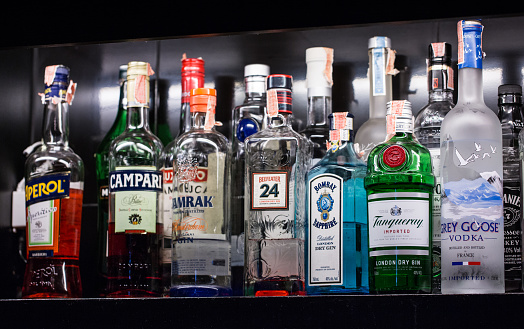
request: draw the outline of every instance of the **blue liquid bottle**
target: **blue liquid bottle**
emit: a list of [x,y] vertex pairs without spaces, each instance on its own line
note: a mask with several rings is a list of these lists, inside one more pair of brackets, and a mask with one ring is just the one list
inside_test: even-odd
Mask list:
[[363,294],[369,292],[368,267],[367,217],[366,194],[363,183],[366,172],[365,162],[356,154],[353,144],[353,116],[346,112],[337,112],[329,115],[330,127],[330,139],[328,153],[307,173],[307,204],[306,245],[305,249],[306,261],[306,289],[308,295],[341,294]]

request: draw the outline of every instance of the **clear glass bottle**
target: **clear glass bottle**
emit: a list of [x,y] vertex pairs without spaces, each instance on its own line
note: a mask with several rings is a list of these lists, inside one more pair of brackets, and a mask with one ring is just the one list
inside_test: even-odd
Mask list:
[[433,195],[435,179],[432,173],[431,153],[413,137],[413,118],[409,101],[393,101],[388,103],[387,116],[387,141],[375,147],[369,155],[365,180],[364,184],[367,192],[368,212],[370,291],[376,293],[431,293],[432,259],[431,251],[432,227],[431,223]]
[[368,48],[369,62],[368,77],[370,84],[369,111],[369,119],[363,123],[356,133],[355,138],[355,148],[358,154],[362,156],[363,160],[367,161],[369,153],[375,146],[385,141],[386,137],[386,111],[387,103],[392,100],[392,77],[395,54],[391,49],[391,41],[388,37],[376,36],[368,40]]
[[501,125],[495,113],[485,105],[483,97],[482,78],[482,37],[483,27],[481,22],[460,20],[458,24],[458,98],[456,106],[445,116],[441,128],[441,183],[443,188],[441,198],[441,245],[442,249],[441,268],[441,290],[443,294],[504,293],[504,247],[502,138]]
[[189,131],[179,136],[176,140],[175,156],[173,165],[174,171],[173,215],[173,247],[172,282],[170,297],[211,297],[231,295],[231,251],[229,205],[230,197],[229,192],[230,146],[226,137],[215,130],[216,89],[198,88],[191,90],[190,100],[193,126]]
[[[174,139],[166,145],[163,152],[164,164],[162,168],[163,178],[163,203],[162,220],[164,224],[163,237],[161,241],[161,257],[163,272],[163,276],[164,296],[170,295],[171,281],[172,249],[172,228],[173,224],[172,219],[173,215],[172,210],[173,184],[174,175],[173,170],[173,164],[176,145],[176,139]],[[181,106],[180,127],[178,136],[191,129],[190,96],[191,89],[204,88],[204,61],[200,58],[186,58],[184,53],[181,63]]]
[[22,291],[22,298],[47,298],[82,297],[82,287],[79,266],[79,257],[84,176],[84,162],[69,146],[69,108],[77,85],[69,80],[69,68],[62,65],[53,65],[45,68],[45,90],[42,100],[44,104],[44,111],[42,137],[42,146],[29,155],[25,163],[26,201],[26,234],[27,262]]
[[104,296],[107,285],[107,247],[108,229],[109,207],[109,151],[111,142],[124,131],[127,126],[127,115],[126,106],[127,108],[126,90],[127,64],[119,67],[119,78],[120,90],[117,114],[113,124],[99,145],[95,154],[95,166],[97,178],[98,204],[98,227],[97,225],[98,241],[97,257],[98,265],[98,276],[96,286],[97,294]]
[[423,107],[419,112],[414,123],[414,134],[420,143],[430,151],[432,159],[433,173],[436,179],[435,189],[433,195],[433,212],[432,216],[433,224],[433,237],[432,241],[433,245],[433,274],[432,293],[440,293],[441,276],[441,248],[440,205],[441,201],[440,166],[440,128],[445,115],[455,106],[453,102],[454,79],[453,70],[451,66],[451,56],[452,48],[450,44],[443,42],[438,43],[433,43],[429,45],[429,54],[427,62],[427,72],[429,99],[428,104]]
[[305,175],[310,159],[308,140],[302,135],[294,131],[291,126],[292,108],[292,76],[278,74],[267,76],[267,113],[269,121],[268,128],[248,137],[245,142],[246,166],[245,184],[246,188],[245,203],[245,271],[244,292],[246,296],[285,296],[305,294],[304,270],[305,206]]
[[324,47],[315,47],[306,49],[306,60],[307,68],[306,81],[308,104],[307,109],[307,122],[306,127],[301,133],[307,137],[311,144],[312,159],[311,164],[312,166],[322,159],[326,153],[326,144],[329,140],[329,130],[328,117],[332,111],[332,88],[333,82],[332,75],[333,49]]
[[503,181],[504,223],[504,230],[505,281],[505,291],[520,291],[521,287],[522,233],[522,220],[520,174],[519,147],[519,141],[518,136],[524,125],[524,116],[522,110],[522,86],[513,84],[506,84],[498,87],[498,104],[499,108],[498,117],[501,123],[502,133],[503,159]]
[[162,214],[162,174],[160,170],[162,166],[162,143],[150,130],[148,117],[149,105],[149,76],[153,74],[149,63],[134,61],[128,63],[127,80],[127,126],[124,132],[113,140],[110,147],[109,162],[109,213],[108,236],[108,276],[107,297],[159,297],[162,292],[159,242],[163,233]]
[[330,129],[329,148],[325,156],[307,172],[306,197],[306,216],[307,220],[305,257],[306,263],[306,289],[308,295],[330,294],[365,293],[369,292],[368,265],[366,193],[364,186],[364,178],[366,174],[366,164],[356,153],[353,147],[353,116],[346,111],[329,114]]
[[232,253],[231,259],[232,273],[232,283],[233,295],[243,295],[244,244],[244,195],[245,151],[244,142],[247,137],[267,127],[267,119],[265,115],[266,101],[266,80],[270,70],[269,66],[262,64],[251,64],[245,66],[244,70],[245,84],[245,98],[243,104],[235,107],[232,112],[231,131],[232,155],[231,162],[232,172],[242,176],[237,179],[231,179],[231,193],[230,214],[232,221],[231,233]]

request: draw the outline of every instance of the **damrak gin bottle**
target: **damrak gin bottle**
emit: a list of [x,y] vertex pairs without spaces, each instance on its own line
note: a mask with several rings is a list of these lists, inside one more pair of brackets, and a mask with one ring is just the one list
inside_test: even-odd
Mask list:
[[215,130],[214,126],[222,123],[215,122],[216,89],[199,88],[191,90],[190,100],[192,119],[192,128],[177,138],[173,166],[174,170],[173,215],[173,245],[172,282],[170,297],[210,297],[231,295],[231,266],[230,261],[231,253],[229,203],[230,199],[229,190],[230,148],[227,138]]
[[266,80],[270,70],[269,66],[262,64],[250,64],[245,66],[244,70],[245,92],[245,98],[243,104],[237,106],[232,110],[231,131],[232,154],[231,161],[232,172],[239,176],[231,180],[231,201],[230,205],[232,253],[231,257],[232,275],[232,289],[234,295],[243,295],[244,246],[244,209],[245,191],[244,187],[245,159],[245,151],[244,142],[247,137],[267,127],[267,119],[265,114],[266,102]]
[[[163,278],[164,296],[168,296],[171,285],[172,245],[172,207],[173,185],[174,174],[173,171],[173,163],[176,144],[176,138],[165,145],[163,157],[164,164],[162,168],[163,180],[163,203],[162,220],[164,225],[163,236],[161,243],[161,258]],[[177,134],[178,136],[190,130],[191,126],[190,99],[190,90],[204,87],[204,61],[200,58],[186,58],[185,53],[181,61],[181,101],[180,128]]]
[[127,126],[124,132],[113,140],[110,147],[109,160],[109,213],[108,236],[108,274],[107,297],[151,297],[160,296],[162,292],[159,241],[161,239],[163,226],[161,221],[162,201],[162,143],[150,130],[148,121],[149,99],[149,76],[154,73],[147,62],[128,62],[127,81]]
[[107,285],[107,247],[108,229],[109,207],[109,150],[112,141],[124,131],[127,126],[127,108],[126,89],[127,65],[120,65],[119,72],[120,94],[118,104],[118,108],[115,120],[113,124],[99,145],[95,154],[95,164],[97,179],[98,203],[98,247],[97,251],[98,271],[98,275],[96,288],[99,295],[103,296]]
[[364,161],[367,161],[369,153],[375,146],[385,141],[386,137],[386,111],[387,103],[392,100],[392,76],[398,72],[394,69],[395,55],[395,51],[391,49],[391,42],[388,37],[377,36],[369,39],[368,44],[369,65],[368,72],[369,85],[370,89],[369,100],[369,119],[361,125],[355,136],[355,148],[358,154],[362,156]]
[[436,179],[433,204],[432,215],[433,227],[432,231],[433,255],[433,293],[440,293],[441,275],[440,211],[441,199],[440,168],[440,128],[445,115],[454,107],[453,98],[454,83],[453,72],[451,65],[451,45],[444,42],[430,44],[429,49],[429,56],[427,62],[427,73],[429,96],[429,103],[419,111],[414,124],[414,133],[419,142],[430,151],[432,160],[433,172]]
[[244,293],[248,296],[278,296],[305,295],[304,269],[305,209],[305,176],[310,156],[307,139],[293,130],[291,126],[292,108],[292,77],[288,75],[269,75],[267,81],[267,111],[270,122],[268,128],[248,137],[245,142],[246,154],[246,169],[245,182],[246,186],[245,227],[246,240]]
[[508,84],[498,86],[498,101],[499,109],[498,116],[501,123],[502,131],[503,155],[504,228],[504,234],[505,282],[505,291],[520,291],[521,287],[522,232],[521,224],[522,220],[520,174],[519,147],[519,141],[518,136],[523,127],[524,121],[524,114],[522,111],[522,88],[520,85]]
[[443,294],[488,293],[504,293],[504,241],[502,140],[501,125],[495,113],[484,104],[482,84],[482,38],[483,26],[479,21],[458,21],[458,96],[457,105],[445,116],[441,129],[441,176],[443,188],[441,202],[441,236],[442,258],[441,289]]
[[369,155],[365,180],[365,186],[367,193],[369,237],[369,257],[370,291],[377,293],[430,293],[432,277],[431,237],[432,227],[431,223],[433,194],[435,179],[432,173],[431,153],[413,137],[413,120],[410,103],[406,101],[393,101],[388,103],[387,116],[387,141],[375,147]]
[[369,292],[368,267],[366,194],[364,187],[364,178],[366,174],[366,165],[355,152],[353,146],[353,116],[345,111],[329,114],[330,129],[329,146],[326,156],[310,169],[307,175],[306,196],[307,203],[306,208],[306,246],[305,250],[306,264],[306,289],[308,295],[325,294],[363,293]]
[[333,49],[325,47],[315,47],[306,49],[306,61],[307,67],[306,82],[308,103],[307,110],[307,124],[305,130],[301,132],[307,137],[311,144],[312,149],[311,151],[312,155],[311,166],[322,159],[326,153],[326,144],[329,139],[329,128],[328,117],[332,110],[332,89],[333,81],[332,77]]
[[42,139],[43,145],[27,157],[25,165],[26,197],[26,229],[27,262],[22,291],[22,298],[47,298],[82,297],[82,290],[79,266],[79,257],[84,176],[84,165],[82,160],[69,146],[69,108],[77,85],[69,80],[69,69],[62,65],[46,66],[45,73],[45,91],[42,97],[44,108]]

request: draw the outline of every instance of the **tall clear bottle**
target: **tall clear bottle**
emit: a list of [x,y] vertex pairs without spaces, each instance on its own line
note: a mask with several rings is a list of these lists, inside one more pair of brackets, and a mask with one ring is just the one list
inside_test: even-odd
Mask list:
[[127,80],[127,126],[124,132],[113,140],[110,147],[109,160],[109,213],[108,236],[108,274],[107,297],[151,297],[160,296],[162,292],[159,242],[162,236],[163,227],[161,214],[162,210],[162,143],[150,130],[148,117],[149,105],[149,76],[153,74],[149,63],[135,61],[128,63]]
[[502,131],[503,157],[503,171],[504,233],[505,249],[504,247],[505,271],[505,291],[520,291],[521,285],[522,235],[522,222],[520,172],[519,149],[519,141],[518,136],[524,125],[524,115],[522,111],[522,88],[520,85],[508,84],[498,86],[498,104],[499,108],[498,117],[501,123]]
[[243,295],[244,244],[244,195],[245,151],[244,142],[247,137],[267,127],[267,119],[265,115],[266,101],[266,78],[269,74],[270,69],[269,66],[262,64],[251,64],[245,66],[244,70],[245,84],[245,98],[243,104],[235,107],[232,112],[231,131],[232,155],[231,162],[232,172],[242,176],[237,179],[231,179],[231,193],[230,214],[232,222],[231,225],[231,232],[232,254],[231,258],[232,274],[232,283],[233,295]]
[[172,285],[169,296],[176,297],[210,297],[231,295],[231,251],[229,205],[230,197],[229,192],[230,146],[226,137],[215,130],[215,121],[216,89],[198,88],[191,90],[190,99],[193,126],[189,131],[179,136],[176,140],[175,156],[173,165],[174,171],[173,216],[173,248]]
[[377,293],[430,293],[432,284],[432,257],[431,253],[432,223],[431,223],[433,195],[435,179],[432,173],[431,155],[428,149],[421,145],[413,135],[413,119],[410,101],[393,101],[388,103],[387,116],[387,141],[375,147],[370,153],[367,165],[367,174],[364,182],[367,194],[368,220],[370,291]]
[[97,229],[98,237],[98,248],[97,252],[98,270],[98,275],[96,289],[99,295],[105,295],[105,290],[107,286],[107,247],[108,229],[109,207],[109,151],[111,142],[124,131],[127,125],[127,115],[126,106],[127,108],[126,89],[127,65],[121,65],[119,69],[119,76],[120,90],[117,114],[113,124],[99,145],[95,154],[95,166],[97,178],[98,204],[98,225]]
[[453,69],[451,66],[451,45],[444,42],[439,43],[433,43],[429,45],[429,54],[427,62],[427,72],[429,99],[428,104],[423,107],[419,112],[414,123],[414,134],[420,143],[430,151],[432,160],[433,172],[436,179],[435,189],[433,195],[433,212],[432,216],[433,224],[433,247],[432,251],[433,255],[433,274],[432,293],[440,293],[441,276],[441,241],[440,211],[441,197],[440,170],[440,127],[445,116],[454,106],[453,100],[454,80]]
[[308,295],[325,294],[365,293],[369,292],[368,265],[366,192],[364,188],[364,178],[366,174],[366,164],[356,153],[353,147],[353,116],[347,112],[337,112],[329,115],[330,129],[330,143],[326,156],[310,169],[307,174],[306,195],[306,216],[307,220],[305,257],[306,261],[306,287]]
[[442,179],[441,220],[442,271],[441,288],[443,294],[488,293],[504,293],[504,245],[502,135],[500,123],[495,113],[485,105],[483,97],[482,78],[482,60],[484,56],[482,49],[482,39],[483,25],[477,21],[468,21],[460,20],[458,24],[458,97],[457,104],[444,118],[441,128],[441,175]]
[[[161,259],[163,271],[163,295],[168,296],[171,284],[172,246],[172,233],[173,219],[172,208],[173,186],[174,173],[173,172],[173,164],[176,145],[176,139],[174,139],[166,145],[163,152],[164,162],[162,169],[163,177],[163,201],[162,220],[164,224],[163,237],[161,241]],[[191,89],[204,88],[204,61],[200,58],[186,58],[185,53],[181,61],[181,106],[180,127],[178,132],[178,136],[191,129],[190,96]]]
[[69,68],[62,65],[46,66],[44,80],[45,90],[42,100],[44,104],[44,111],[42,131],[42,146],[28,156],[25,164],[26,200],[26,232],[27,262],[22,290],[22,298],[47,298],[82,297],[82,289],[79,266],[79,257],[84,176],[84,165],[82,160],[69,146],[69,108],[77,85],[69,80]]
[[395,53],[391,48],[391,41],[388,37],[378,36],[368,39],[368,50],[369,60],[368,77],[370,85],[369,104],[369,119],[363,123],[356,133],[355,138],[355,148],[357,153],[361,155],[364,161],[367,161],[370,151],[377,145],[385,141],[386,137],[386,113],[387,103],[392,100],[392,76],[395,72],[394,67]]
[[292,76],[278,74],[267,76],[267,113],[269,120],[268,128],[248,137],[245,142],[246,166],[245,184],[246,188],[245,201],[245,271],[244,291],[246,296],[285,296],[305,294],[304,270],[305,208],[305,175],[310,159],[308,140],[302,135],[294,131],[291,126],[292,112]]
[[311,143],[312,151],[312,158],[311,165],[314,165],[324,157],[327,151],[326,144],[329,140],[329,128],[328,117],[332,111],[332,89],[333,81],[332,77],[333,49],[324,47],[315,47],[306,49],[306,60],[307,68],[306,81],[308,104],[307,109],[307,124],[305,129],[301,133],[305,135]]

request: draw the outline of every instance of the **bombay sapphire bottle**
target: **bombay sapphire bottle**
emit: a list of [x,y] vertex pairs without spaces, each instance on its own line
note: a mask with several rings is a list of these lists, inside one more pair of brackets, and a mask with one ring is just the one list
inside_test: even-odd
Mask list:
[[292,104],[292,77],[287,75],[269,75],[267,81],[267,113],[270,121],[268,128],[248,137],[245,143],[246,152],[245,199],[245,233],[246,239],[244,293],[249,296],[285,296],[305,294],[304,270],[305,174],[309,164],[308,141],[304,136],[294,131],[291,126]]
[[499,109],[498,116],[501,123],[502,131],[503,153],[503,180],[504,202],[504,229],[505,233],[504,237],[505,243],[505,291],[520,291],[521,284],[522,234],[521,222],[522,223],[520,174],[519,147],[519,141],[518,136],[524,125],[524,120],[522,109],[522,86],[513,84],[506,84],[498,86],[498,101]]
[[216,89],[198,88],[191,90],[190,97],[192,120],[192,129],[176,138],[173,166],[174,175],[173,192],[173,256],[170,297],[210,297],[231,295],[231,268],[230,259],[231,253],[229,205],[230,198],[229,191],[230,148],[227,138],[215,130],[215,121]]
[[326,156],[310,169],[307,175],[306,190],[306,246],[305,250],[306,262],[306,287],[308,295],[328,294],[366,293],[369,291],[368,266],[366,192],[364,188],[364,178],[366,174],[366,164],[356,153],[353,147],[353,116],[345,111],[329,114],[330,130],[330,141]]
[[305,135],[310,142],[312,157],[311,166],[322,159],[326,153],[326,144],[329,139],[329,128],[328,117],[332,110],[332,102],[331,98],[333,81],[332,76],[333,49],[325,47],[314,47],[306,49],[306,61],[307,67],[306,82],[308,102],[307,111],[307,124],[305,129],[301,133]]
[[495,113],[485,105],[483,97],[482,78],[482,60],[484,56],[482,49],[482,41],[483,25],[477,21],[468,21],[460,20],[458,24],[458,65],[459,71],[457,104],[444,118],[441,129],[441,172],[443,191],[441,201],[441,235],[442,257],[441,289],[443,294],[488,293],[504,293],[504,241],[502,136],[500,123]]
[[376,146],[369,155],[365,180],[365,186],[367,193],[368,216],[369,258],[370,291],[377,293],[431,293],[432,277],[431,237],[432,227],[431,223],[433,192],[435,181],[432,171],[430,152],[413,137],[413,120],[410,101],[393,101],[388,103],[387,116],[387,141]]
[[427,64],[427,72],[429,100],[427,105],[420,110],[416,118],[414,125],[414,133],[419,142],[426,147],[430,151],[432,159],[433,173],[436,179],[435,189],[433,195],[433,239],[433,278],[432,289],[433,293],[440,293],[441,275],[441,244],[440,209],[441,201],[440,166],[440,128],[445,115],[454,107],[453,98],[454,83],[453,70],[451,66],[451,45],[444,42],[434,43],[429,45],[429,54]]
[[162,202],[162,143],[150,130],[148,121],[149,101],[149,76],[154,73],[147,62],[128,62],[127,81],[127,126],[124,132],[113,140],[110,147],[109,164],[109,213],[108,236],[108,272],[107,297],[159,297],[162,292],[159,242],[162,236],[163,225],[161,220]]
[[28,156],[25,165],[26,199],[26,212],[27,216],[26,229],[27,262],[22,291],[22,298],[49,298],[82,297],[82,287],[80,277],[79,260],[83,191],[84,183],[84,165],[82,160],[69,146],[69,109],[76,85],[69,78],[69,69],[62,65],[46,66],[45,73],[45,90],[42,100],[44,104],[44,115],[42,135],[42,146]]

